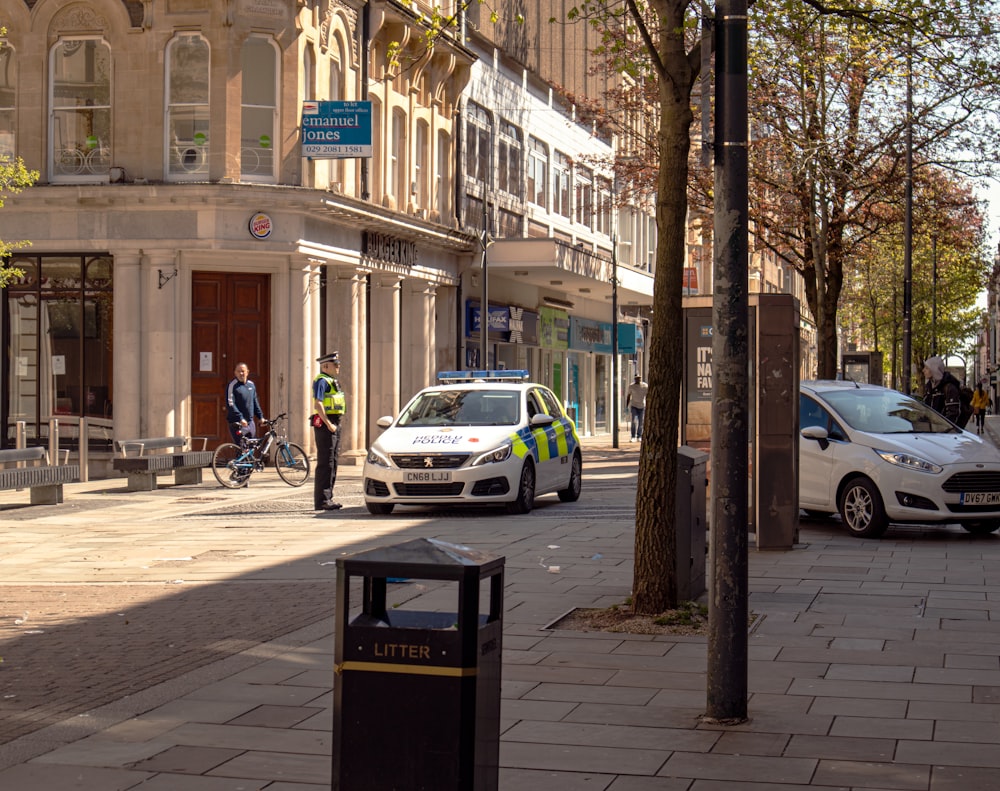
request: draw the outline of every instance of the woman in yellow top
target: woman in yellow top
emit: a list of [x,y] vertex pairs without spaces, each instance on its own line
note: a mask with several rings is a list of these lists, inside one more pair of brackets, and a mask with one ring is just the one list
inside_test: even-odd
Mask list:
[[986,391],[982,388],[982,383],[977,383],[976,388],[973,393],[971,404],[975,418],[978,435],[984,432],[984,422],[986,411],[990,404],[990,398]]

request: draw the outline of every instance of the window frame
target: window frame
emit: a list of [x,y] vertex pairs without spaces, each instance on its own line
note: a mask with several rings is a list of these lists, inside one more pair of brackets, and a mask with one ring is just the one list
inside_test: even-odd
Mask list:
[[[180,142],[173,134],[174,108],[193,108],[196,114],[198,108],[204,108],[205,126],[207,132],[210,125],[211,101],[211,44],[199,31],[180,31],[166,43],[164,77],[165,82],[164,101],[164,179],[171,182],[202,181],[208,179],[209,169],[210,142],[207,134],[203,135],[204,142],[199,142],[199,133],[197,129],[197,116],[192,123],[192,136],[190,141]],[[174,78],[173,65],[173,51],[182,39],[200,39],[207,49],[208,57],[206,64],[206,96],[204,102],[173,102],[172,87]],[[176,159],[180,164],[180,170],[173,170],[173,163]]]
[[[260,34],[250,34],[244,41],[240,49],[241,68],[240,169],[240,181],[246,183],[276,183],[278,179],[278,164],[280,160],[280,152],[277,147],[280,127],[280,90],[281,68],[280,51],[272,36]],[[242,66],[244,53],[248,44],[253,41],[267,43],[273,55],[273,104],[262,104],[247,102],[247,84]],[[244,136],[247,111],[262,111],[271,110],[271,131],[268,145],[259,145],[255,148],[246,144]],[[256,165],[248,172],[248,154],[253,153],[260,159],[259,151],[270,151],[271,165],[269,171]],[[258,139],[258,143],[262,142],[263,134]]]
[[[49,50],[49,73],[47,83],[48,111],[48,135],[47,158],[50,183],[108,183],[110,179],[110,162],[113,148],[111,137],[113,126],[114,72],[113,53],[110,45],[102,36],[73,35],[59,37]],[[78,42],[78,47],[93,41],[106,51],[108,67],[107,84],[108,104],[85,103],[92,100],[85,99],[83,104],[57,104],[56,90],[57,78],[61,73],[56,67],[56,60],[59,53],[71,42]],[[88,135],[82,143],[73,142],[71,147],[66,146],[61,132],[57,134],[57,128],[61,128],[63,119],[60,115],[73,113],[81,109],[93,113],[103,110],[107,116],[107,140],[93,134]],[[57,140],[64,143],[57,154]],[[93,117],[90,123],[93,133]]]

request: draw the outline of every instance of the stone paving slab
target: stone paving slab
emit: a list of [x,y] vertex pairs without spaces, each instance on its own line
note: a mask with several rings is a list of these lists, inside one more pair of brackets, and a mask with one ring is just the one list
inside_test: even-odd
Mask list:
[[[588,468],[596,511],[549,502],[517,521],[483,511],[417,512],[374,520],[362,511],[357,473],[344,472],[345,512],[336,518],[298,509],[303,496],[273,482],[235,499],[208,484],[109,497],[94,483],[69,491],[66,499],[110,498],[109,507],[56,511],[47,506],[3,524],[11,539],[0,559],[0,651],[15,658],[45,635],[97,657],[122,624],[160,607],[163,640],[181,640],[181,659],[151,686],[116,700],[110,686],[103,706],[75,713],[43,700],[22,709],[44,715],[37,731],[0,745],[0,787],[5,791],[130,791],[312,791],[330,787],[334,629],[329,585],[337,556],[418,536],[440,537],[507,556],[501,718],[500,791],[601,789],[607,791],[994,791],[1000,772],[1000,597],[1000,536],[973,536],[956,527],[892,527],[882,541],[854,539],[839,530],[837,520],[803,520],[793,550],[750,554],[751,609],[758,617],[749,637],[749,721],[733,726],[705,723],[707,639],[558,631],[545,628],[572,607],[624,599],[629,590],[635,452],[604,449]],[[418,610],[447,607],[449,592],[440,586],[414,583],[390,586],[394,605]],[[43,684],[68,704],[82,699],[76,682]],[[162,653],[157,642],[123,641],[140,657]],[[192,663],[198,645],[216,652],[205,664]],[[44,635],[24,634],[37,616]],[[274,639],[258,631],[269,623],[280,633]]]

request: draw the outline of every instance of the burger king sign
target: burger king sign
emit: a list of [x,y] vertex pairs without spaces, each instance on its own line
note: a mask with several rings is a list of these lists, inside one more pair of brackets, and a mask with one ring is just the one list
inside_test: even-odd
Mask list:
[[271,235],[273,228],[273,224],[271,219],[267,214],[261,213],[256,213],[249,219],[249,230],[252,236],[260,241],[266,239]]

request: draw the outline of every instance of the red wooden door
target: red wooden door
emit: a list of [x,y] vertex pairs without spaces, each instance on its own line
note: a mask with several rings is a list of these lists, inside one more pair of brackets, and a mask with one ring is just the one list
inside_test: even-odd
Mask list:
[[194,272],[192,284],[192,436],[209,438],[209,449],[230,440],[226,417],[225,390],[237,363],[244,362],[249,366],[251,380],[255,383],[265,416],[270,418],[269,380],[269,275]]

